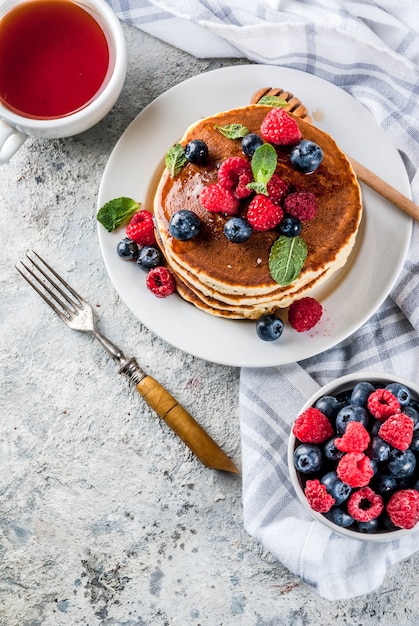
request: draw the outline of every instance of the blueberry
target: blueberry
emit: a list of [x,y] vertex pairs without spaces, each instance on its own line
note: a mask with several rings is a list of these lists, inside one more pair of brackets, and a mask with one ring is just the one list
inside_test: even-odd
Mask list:
[[333,420],[336,418],[337,414],[342,407],[341,403],[337,399],[335,396],[326,395],[322,396],[316,401],[314,406],[330,419]]
[[263,142],[262,138],[258,135],[253,133],[249,133],[243,137],[241,144],[243,153],[247,156],[251,158],[257,148],[261,146]]
[[410,403],[410,393],[409,389],[405,386],[399,383],[390,383],[384,388],[391,392],[396,397],[402,407]]
[[419,414],[418,410],[411,405],[407,406],[403,406],[403,413],[405,414],[412,419],[414,426],[414,431],[417,431],[419,428]]
[[335,504],[338,505],[342,504],[343,502],[347,500],[352,490],[350,486],[341,481],[337,476],[336,472],[330,471],[321,478],[320,482],[326,486],[327,491],[335,500]]
[[383,496],[389,495],[397,489],[397,481],[395,477],[383,474],[375,476],[372,480],[372,485],[375,492]]
[[364,427],[367,427],[368,421],[368,414],[366,410],[362,407],[355,405],[347,405],[340,410],[337,415],[336,420],[336,429],[342,435],[345,431],[348,423],[352,421],[357,421],[363,424]]
[[224,232],[226,236],[231,242],[236,243],[242,243],[248,240],[252,232],[252,228],[250,224],[246,219],[238,217],[232,217],[225,223],[224,228]]
[[208,154],[208,148],[207,144],[203,141],[198,139],[194,139],[189,142],[185,147],[184,153],[186,158],[191,162],[196,164],[200,164],[204,162],[207,158]]
[[169,222],[169,231],[173,237],[181,241],[186,241],[195,237],[199,234],[200,226],[200,219],[193,211],[182,209],[172,215]]
[[415,431],[410,446],[410,450],[411,450],[415,453],[419,453],[419,432]]
[[345,453],[341,451],[336,447],[335,442],[336,437],[333,437],[326,442],[323,447],[323,452],[326,459],[333,461],[337,461],[341,459]]
[[325,514],[326,518],[335,524],[341,527],[348,527],[353,524],[354,520],[349,514],[338,506],[334,506]]
[[163,256],[159,248],[152,246],[144,246],[139,252],[137,260],[137,264],[143,269],[147,271],[152,268],[159,266],[163,264]]
[[397,478],[405,478],[410,476],[414,473],[416,465],[416,458],[413,452],[409,449],[402,451],[393,448],[390,453],[387,468],[390,474],[391,475]]
[[375,518],[368,521],[362,522],[357,522],[356,527],[357,531],[358,531],[362,533],[374,533],[377,531],[379,523],[378,518]]
[[315,473],[320,470],[323,460],[320,447],[314,444],[301,444],[294,450],[294,464],[297,470],[305,474],[310,474]]
[[375,387],[370,383],[365,381],[361,381],[355,385],[352,391],[350,399],[350,404],[366,407],[369,395],[375,391]]
[[256,331],[259,338],[265,341],[273,341],[279,338],[282,334],[284,326],[284,322],[279,318],[273,314],[265,314],[258,319],[256,323]]
[[322,149],[319,145],[309,140],[304,139],[293,148],[290,155],[290,159],[293,166],[307,174],[314,172],[319,166],[323,160],[324,156]]
[[382,424],[383,423],[378,420],[373,420],[373,422],[370,428],[370,436],[372,437],[377,436]]
[[291,238],[296,237],[301,233],[302,229],[302,225],[301,221],[297,218],[292,216],[285,216],[281,221],[278,227],[279,232],[283,235]]
[[372,439],[368,449],[368,455],[370,459],[375,460],[379,462],[386,462],[389,458],[391,447],[390,445],[378,436],[374,436]]
[[138,247],[137,243],[132,240],[128,238],[125,238],[117,244],[117,253],[120,258],[127,261],[135,261],[137,257],[138,253]]

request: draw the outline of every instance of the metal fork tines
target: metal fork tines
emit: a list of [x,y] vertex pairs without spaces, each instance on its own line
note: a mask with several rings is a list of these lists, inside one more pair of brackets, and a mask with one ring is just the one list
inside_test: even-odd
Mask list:
[[18,266],[15,267],[23,277],[37,292],[43,299],[54,311],[70,328],[86,332],[93,332],[94,328],[94,323],[92,307],[45,261],[34,251],[31,252],[36,258],[26,255],[31,265],[30,266],[21,261],[21,265],[25,272]]

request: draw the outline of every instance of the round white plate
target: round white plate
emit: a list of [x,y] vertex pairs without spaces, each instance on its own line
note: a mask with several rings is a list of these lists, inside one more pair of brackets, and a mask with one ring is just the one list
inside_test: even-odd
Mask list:
[[[116,244],[125,235],[123,227],[110,234],[98,223],[98,230],[101,249],[109,276],[121,298],[144,325],[170,344],[197,357],[220,364],[243,367],[268,367],[299,361],[322,352],[342,341],[360,327],[379,307],[390,291],[400,271],[407,252],[411,234],[412,220],[367,187],[362,186],[364,214],[355,248],[347,265],[314,295],[320,299],[324,308],[322,320],[311,332],[297,333],[287,323],[280,339],[274,342],[264,342],[257,337],[254,322],[225,320],[201,312],[175,294],[165,299],[157,298],[145,288],[145,273],[133,263],[122,262],[116,252]],[[342,149],[406,195],[410,195],[409,181],[401,157],[364,107],[356,100],[334,85],[312,75],[288,68],[260,65],[244,65],[218,69],[189,79],[168,90],[144,109],[128,127],[114,148],[104,172],[98,196],[98,208],[115,197],[128,196],[142,203],[142,208],[152,209],[152,194],[168,148],[179,140],[188,126],[199,118],[247,104],[255,90],[265,86],[278,87],[294,93],[319,120],[316,125],[333,136]]]

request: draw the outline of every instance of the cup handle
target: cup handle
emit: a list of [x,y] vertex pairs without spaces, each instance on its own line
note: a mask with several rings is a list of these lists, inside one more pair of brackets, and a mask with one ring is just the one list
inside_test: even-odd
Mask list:
[[4,121],[0,119],[0,165],[7,163],[10,159],[18,150],[27,138],[26,134],[20,132]]

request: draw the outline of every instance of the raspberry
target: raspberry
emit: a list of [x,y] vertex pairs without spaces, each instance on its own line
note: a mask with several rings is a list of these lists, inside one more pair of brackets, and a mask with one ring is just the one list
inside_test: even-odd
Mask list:
[[160,266],[150,269],[146,277],[146,287],[156,296],[162,298],[169,296],[176,290],[176,285],[175,280],[171,272],[165,266]]
[[335,438],[334,442],[338,450],[345,452],[362,452],[367,449],[370,440],[370,436],[364,425],[357,421],[349,422],[343,435],[340,437]]
[[367,407],[368,409],[373,416],[380,421],[383,421],[389,417],[397,413],[400,413],[400,404],[395,396],[389,391],[383,388],[379,388],[368,396]]
[[310,192],[294,192],[289,194],[285,197],[283,205],[285,213],[293,217],[297,218],[302,222],[308,221],[314,218],[317,213],[317,203],[314,194]]
[[250,163],[245,159],[241,157],[231,157],[224,160],[221,164],[218,171],[218,183],[225,189],[231,190],[236,198],[240,199],[250,196],[253,190],[247,188],[247,184],[253,181],[253,176]]
[[398,450],[406,450],[412,442],[414,425],[412,420],[406,415],[402,413],[398,413],[387,418],[387,419],[380,427],[378,434],[379,437]]
[[288,313],[288,320],[291,326],[298,332],[302,332],[307,331],[314,327],[319,321],[322,315],[323,311],[322,305],[315,299],[310,297],[305,297],[292,303],[289,308]]
[[310,407],[298,416],[294,423],[292,431],[296,438],[305,443],[321,443],[333,435],[333,429],[331,424],[327,417],[318,409]]
[[419,492],[414,489],[405,489],[394,492],[386,506],[387,512],[392,523],[396,526],[401,528],[410,529],[414,527],[419,520]]
[[272,203],[276,205],[280,205],[284,196],[285,196],[288,191],[289,187],[287,183],[277,174],[273,174],[269,181],[267,185],[268,196]]
[[335,499],[328,493],[326,487],[317,479],[312,480],[308,480],[305,487],[304,492],[311,508],[315,511],[322,513],[328,512],[335,503]]
[[126,236],[140,245],[156,245],[154,229],[153,217],[151,212],[147,210],[141,210],[133,214],[126,228]]
[[382,512],[384,508],[384,503],[382,497],[374,492],[370,487],[364,487],[350,494],[347,506],[348,513],[356,520],[362,522],[367,522],[378,517]]
[[353,488],[367,486],[374,473],[370,460],[366,455],[361,452],[347,452],[337,464],[336,472],[341,481]]
[[269,198],[261,194],[257,194],[251,201],[248,208],[247,217],[248,222],[249,222],[255,231],[265,231],[275,228],[281,221],[283,217],[283,212],[281,207],[277,206],[270,201]]
[[301,132],[296,121],[282,108],[273,108],[265,117],[261,125],[261,133],[263,138],[270,143],[278,145],[291,145],[297,143],[301,138]]
[[232,191],[225,189],[219,184],[212,184],[204,187],[200,194],[200,201],[203,207],[210,212],[223,213],[230,215],[236,215],[239,207],[239,200],[234,195]]

